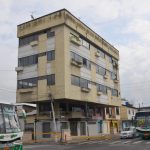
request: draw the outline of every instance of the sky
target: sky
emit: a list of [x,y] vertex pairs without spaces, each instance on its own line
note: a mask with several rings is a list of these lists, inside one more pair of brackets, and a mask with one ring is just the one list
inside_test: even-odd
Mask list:
[[86,24],[106,40],[118,49],[120,54],[120,62],[119,60],[120,71],[121,97],[127,99],[135,105],[139,104],[145,106],[150,105],[150,58],[149,60],[150,48],[150,0],[0,0],[0,101],[15,102],[16,98],[16,75],[15,68],[17,65],[17,53],[18,48],[17,29],[17,25],[26,21],[32,20],[31,19],[30,15],[33,14],[35,18],[39,17],[57,10],[64,8],[68,9],[69,11]]

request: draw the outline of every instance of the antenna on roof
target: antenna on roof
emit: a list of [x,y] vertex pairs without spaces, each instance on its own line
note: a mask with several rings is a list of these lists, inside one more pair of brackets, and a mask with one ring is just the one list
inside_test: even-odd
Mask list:
[[30,16],[33,21],[35,18],[33,14],[37,11],[32,11]]

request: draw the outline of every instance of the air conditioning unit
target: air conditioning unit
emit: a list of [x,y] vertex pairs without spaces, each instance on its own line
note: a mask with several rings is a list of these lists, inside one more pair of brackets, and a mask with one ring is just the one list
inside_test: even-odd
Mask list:
[[104,79],[108,79],[108,75],[104,75],[104,77],[103,75]]
[[92,87],[92,86],[89,82],[88,84],[88,89],[91,89]]
[[100,52],[98,50],[96,53],[95,51],[95,56],[98,57],[100,57]]
[[90,89],[83,87],[81,87],[81,91],[84,92],[89,93],[90,91]]
[[15,70],[17,72],[23,71],[23,67],[21,65],[20,67],[16,67]]
[[98,91],[97,94],[98,96],[102,95],[102,92]]
[[73,58],[71,60],[71,64],[78,67],[82,67],[82,63],[83,65],[82,61],[78,61]]
[[34,41],[30,42],[30,44],[33,48],[33,46],[37,46],[38,45],[38,41]]
[[119,83],[119,80],[115,79],[114,81],[115,83]]
[[72,37],[70,37],[71,42],[79,46],[81,45],[81,41],[79,37],[70,36]]

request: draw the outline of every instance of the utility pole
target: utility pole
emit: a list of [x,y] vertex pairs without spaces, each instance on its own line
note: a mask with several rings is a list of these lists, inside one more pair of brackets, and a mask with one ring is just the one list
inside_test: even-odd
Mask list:
[[[50,100],[51,104],[52,114],[53,117],[53,121],[54,131],[56,135],[57,130],[55,117],[54,104],[53,105],[54,100],[52,94],[49,94],[48,96]],[[55,134],[55,142],[57,142],[57,139]]]
[[87,102],[86,102],[85,106],[87,107],[85,107],[86,111],[86,117],[87,129],[88,141],[89,139],[89,132],[88,119],[89,114]]
[[139,104],[139,112],[140,110],[140,102]]

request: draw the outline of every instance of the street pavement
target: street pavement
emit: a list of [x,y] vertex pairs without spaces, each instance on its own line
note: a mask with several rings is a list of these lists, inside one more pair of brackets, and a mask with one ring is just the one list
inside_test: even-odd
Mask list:
[[150,150],[150,140],[143,140],[139,138],[135,138],[137,139],[125,139],[119,140],[121,139],[111,140],[93,141],[86,141],[78,143],[62,145],[56,144],[43,144],[29,145],[25,145],[23,149],[26,150],[142,150],[140,149],[146,150]]

